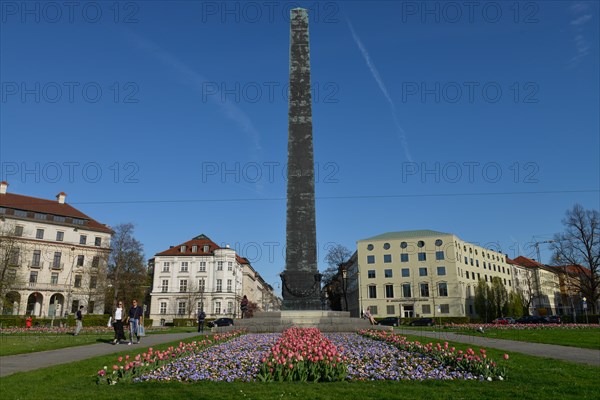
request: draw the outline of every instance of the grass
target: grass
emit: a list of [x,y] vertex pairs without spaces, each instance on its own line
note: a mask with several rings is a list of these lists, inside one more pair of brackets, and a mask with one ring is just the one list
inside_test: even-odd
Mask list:
[[[0,356],[4,356],[21,354],[44,351],[91,344],[108,342],[114,338],[114,333],[108,329],[106,332],[90,332],[85,329],[79,335],[74,337],[71,333],[31,332],[24,332],[9,334],[0,334]],[[190,327],[171,327],[166,329],[156,330],[147,330],[148,335],[172,333],[179,333],[196,332],[196,328]],[[129,332],[125,331],[126,337],[129,338]]]
[[[576,328],[578,329],[560,328],[526,329],[494,328],[486,327],[483,335],[474,331],[474,329],[457,328],[423,327],[415,328],[411,327],[410,330],[433,331],[438,332],[443,336],[444,331],[464,335],[481,337],[482,336],[493,339],[502,339],[538,343],[559,345],[600,350],[600,328]],[[396,329],[396,333],[403,333],[402,327]]]
[[[498,399],[529,399],[550,398],[597,399],[600,386],[598,379],[600,368],[513,353],[509,353],[510,357],[508,380],[500,382],[454,381],[394,382],[350,382],[309,384],[287,383],[220,383],[206,382],[190,384],[177,382],[161,383],[118,384],[114,386],[96,386],[95,381],[96,372],[105,365],[112,365],[117,356],[113,354],[60,366],[52,367],[26,373],[19,373],[0,379],[0,391],[3,399],[110,399],[121,398],[140,399],[144,398],[161,399],[183,398],[206,399],[272,399],[297,398],[305,400],[316,399],[348,400],[391,399]],[[504,352],[488,348],[488,356],[499,360]],[[118,355],[136,355],[139,351],[128,350]],[[467,344],[449,343],[458,348],[466,350]],[[179,342],[154,347],[161,349]]]

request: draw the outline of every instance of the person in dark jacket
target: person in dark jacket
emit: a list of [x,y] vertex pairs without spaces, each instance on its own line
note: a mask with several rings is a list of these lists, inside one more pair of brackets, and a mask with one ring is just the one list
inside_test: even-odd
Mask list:
[[202,309],[198,314],[198,332],[203,332],[206,315],[204,311]]

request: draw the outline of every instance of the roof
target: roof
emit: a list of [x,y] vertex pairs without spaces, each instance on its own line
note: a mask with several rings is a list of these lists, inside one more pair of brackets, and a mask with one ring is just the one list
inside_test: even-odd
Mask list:
[[566,265],[562,266],[548,266],[557,270],[557,272],[566,272],[572,275],[576,275],[582,273],[588,276],[591,276],[591,270],[583,266],[579,265]]
[[411,230],[407,231],[389,232],[372,237],[360,240],[362,241],[373,240],[386,240],[405,239],[425,237],[430,237],[447,236],[453,234],[436,231],[430,230]]
[[543,268],[547,266],[545,265],[540,263],[535,260],[522,256],[518,256],[518,257],[513,260],[512,260],[511,264],[515,264],[523,267],[527,267],[534,268],[532,267]]
[[11,208],[31,212],[48,214],[81,219],[88,221],[82,227],[93,230],[100,231],[112,234],[114,232],[108,227],[100,223],[77,209],[66,203],[60,203],[55,200],[50,200],[10,193],[0,194],[0,207]]
[[[201,234],[188,241],[172,247],[167,250],[161,252],[156,254],[156,256],[194,256],[211,255],[216,249],[220,249],[220,247],[204,234]],[[196,252],[192,252],[192,246],[197,245],[198,247]],[[183,254],[181,251],[181,246],[186,246],[186,250]],[[210,246],[207,252],[204,251],[204,246],[206,245]]]

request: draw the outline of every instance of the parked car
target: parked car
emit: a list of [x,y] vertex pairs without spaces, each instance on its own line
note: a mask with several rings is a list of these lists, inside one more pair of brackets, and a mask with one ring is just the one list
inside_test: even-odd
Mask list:
[[539,316],[525,316],[520,318],[515,322],[519,323],[530,324],[539,324],[548,323],[548,321],[546,318]]
[[234,322],[232,318],[228,318],[224,317],[223,318],[219,318],[213,321],[208,322],[207,326],[211,328],[217,326],[215,327],[233,326]]
[[419,318],[421,319],[414,320],[409,323],[409,326],[431,326],[435,325],[435,321],[431,318]]
[[553,323],[560,324],[561,322],[561,317],[557,315],[553,315],[548,317],[547,318],[547,319],[549,323]]
[[378,326],[379,325],[389,326],[398,327],[400,324],[400,319],[397,317],[387,317],[377,321]]
[[514,324],[516,322],[515,319],[514,319],[510,317],[499,317],[492,321],[493,324],[502,325]]

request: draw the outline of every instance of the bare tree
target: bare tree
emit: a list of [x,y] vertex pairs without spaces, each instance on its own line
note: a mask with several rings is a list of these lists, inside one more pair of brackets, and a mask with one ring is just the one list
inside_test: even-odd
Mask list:
[[3,222],[0,226],[0,313],[6,308],[12,308],[12,300],[6,297],[12,289],[23,283],[23,279],[19,271],[21,256],[21,251],[19,239],[17,234],[16,227],[13,223]]
[[338,272],[339,266],[347,261],[353,253],[349,249],[339,243],[329,248],[328,252],[324,259],[328,266],[323,272],[323,277],[322,281],[324,284],[328,284]]
[[199,302],[203,303],[204,299],[204,287],[199,285],[198,282],[190,281],[187,287],[187,291],[185,293],[181,293],[181,297],[185,299],[186,305],[186,309],[188,314],[188,318],[196,317],[197,305],[198,301]]
[[108,269],[108,275],[112,288],[112,299],[111,310],[114,310],[116,303],[119,299],[124,299],[128,301],[132,299],[143,299],[145,296],[145,288],[149,287],[151,284],[144,259],[143,246],[139,241],[134,238],[134,225],[130,223],[117,225],[114,229],[114,234],[111,240],[111,250]]
[[600,296],[600,213],[596,210],[586,210],[577,203],[572,209],[567,211],[565,217],[562,221],[565,228],[565,232],[555,235],[554,242],[550,245],[553,252],[553,258],[563,263],[569,264],[578,276],[572,282],[578,292],[587,298],[592,314],[597,312],[597,303]]
[[515,275],[515,285],[517,289],[517,292],[522,301],[524,311],[526,310],[527,315],[529,315],[532,304],[537,292],[536,291],[536,283],[535,274],[536,272],[529,269],[525,270],[526,269],[518,268],[522,271]]

